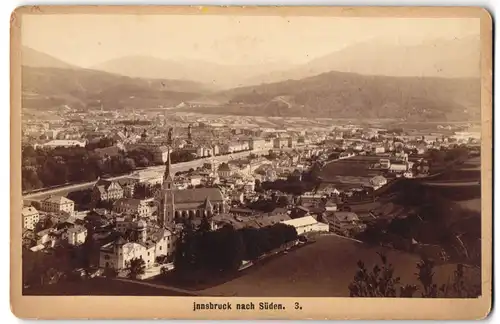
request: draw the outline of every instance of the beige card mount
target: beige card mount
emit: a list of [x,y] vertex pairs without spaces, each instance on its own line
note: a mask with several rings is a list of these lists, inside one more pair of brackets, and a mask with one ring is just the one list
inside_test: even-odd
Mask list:
[[227,7],[95,6],[24,6],[11,13],[11,308],[17,317],[35,319],[477,319],[486,317],[491,310],[492,270],[492,19],[485,9],[469,7]]

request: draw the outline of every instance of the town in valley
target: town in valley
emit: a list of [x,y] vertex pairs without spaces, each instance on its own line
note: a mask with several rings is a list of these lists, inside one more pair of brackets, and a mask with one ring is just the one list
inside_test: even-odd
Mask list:
[[[22,278],[24,295],[192,296],[283,297],[444,297],[473,298],[481,296],[481,140],[479,79],[461,70],[468,66],[464,58],[457,59],[457,74],[446,78],[420,73],[415,77],[372,71],[342,71],[337,67],[317,69],[313,76],[296,67],[292,76],[260,78],[257,83],[257,68],[247,68],[247,75],[229,73],[220,89],[199,84],[213,76],[191,70],[192,82],[177,76],[140,76],[124,71],[133,64],[122,64],[123,72],[106,67],[78,68],[27,46],[23,48],[22,103],[22,213],[15,221],[22,229]],[[439,37],[436,53],[424,57],[464,54],[465,50],[443,51],[450,45],[472,50],[478,35],[469,35],[449,44]],[[294,304],[263,303],[241,306],[264,309],[294,308]],[[436,46],[415,45],[411,51],[434,51]],[[229,83],[238,76],[243,85]],[[345,57],[356,58],[348,48]],[[213,75],[223,75],[219,66]],[[206,306],[193,304],[194,311]],[[443,56],[443,64],[453,61]]]

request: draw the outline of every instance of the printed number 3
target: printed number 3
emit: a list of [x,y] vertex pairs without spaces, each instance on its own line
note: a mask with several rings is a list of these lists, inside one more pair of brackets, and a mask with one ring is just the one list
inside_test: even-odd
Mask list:
[[298,302],[295,302],[295,309],[297,310],[301,310],[302,308]]

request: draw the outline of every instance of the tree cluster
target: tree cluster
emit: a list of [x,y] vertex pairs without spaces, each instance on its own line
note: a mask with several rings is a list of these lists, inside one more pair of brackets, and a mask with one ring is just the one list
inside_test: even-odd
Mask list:
[[407,298],[416,297],[415,294],[420,290],[420,297],[425,298],[475,298],[481,295],[481,288],[478,284],[474,284],[465,274],[465,268],[463,264],[458,264],[449,283],[438,285],[434,280],[434,272],[435,266],[432,261],[424,258],[419,261],[416,266],[417,270],[415,274],[416,278],[421,286],[407,284],[403,284],[400,277],[395,277],[395,269],[393,265],[389,263],[385,255],[379,253],[381,260],[381,265],[375,264],[370,271],[360,259],[357,264],[358,268],[355,274],[352,282],[348,286],[351,297],[400,297]]
[[287,180],[279,179],[273,182],[267,181],[261,183],[260,188],[263,190],[273,190],[278,191],[289,194],[297,195],[301,195],[306,192],[313,190],[317,185],[313,182],[305,181],[303,177],[303,181],[295,180],[291,180],[293,179]]
[[74,270],[81,268],[88,268],[90,259],[90,254],[85,244],[77,247],[67,246],[61,246],[46,253],[37,252],[33,252],[27,249],[22,250],[22,267],[23,285],[32,287],[37,286],[42,286],[48,284],[53,284],[61,281],[74,279],[75,275]]
[[121,121],[122,124],[127,126],[132,125],[142,125],[147,126],[152,124],[152,122],[148,120],[125,120]]
[[137,279],[139,276],[144,274],[146,269],[145,265],[145,261],[141,258],[134,258],[132,259],[126,263],[126,267],[127,273],[129,278],[133,279]]
[[278,224],[258,229],[252,228],[247,228],[235,230],[230,224],[211,232],[208,220],[204,219],[196,230],[189,220],[185,222],[183,230],[177,243],[174,261],[176,274],[183,276],[191,276],[198,273],[229,273],[237,271],[241,265],[243,260],[256,260],[262,255],[298,238],[294,227],[282,224]]
[[239,231],[245,244],[245,260],[256,260],[261,256],[284,245],[297,239],[298,237],[297,233],[294,227],[279,223],[274,225],[258,229],[256,228],[244,228]]
[[[103,138],[97,142],[88,145],[84,148],[78,147],[60,147],[52,149],[36,148],[29,146],[24,147],[22,153],[22,185],[23,191],[33,190],[41,188],[71,183],[93,181],[98,177],[106,175],[118,175],[125,174],[132,171],[138,167],[148,167],[154,165],[154,155],[152,151],[144,148],[139,148],[125,152],[121,151],[114,155],[110,156],[97,154],[94,150],[97,148],[106,147],[115,143],[111,138]],[[191,153],[180,150],[172,152],[171,157],[171,163],[185,162],[193,160],[196,157]]]
[[102,137],[97,140],[93,141],[91,141],[86,145],[86,149],[91,151],[100,148],[104,148],[113,146],[116,144],[116,140],[112,138],[108,137]]
[[451,201],[434,192],[426,194],[418,187],[405,186],[406,190],[397,199],[396,204],[414,208],[403,218],[396,218],[389,220],[381,218],[373,221],[365,231],[356,236],[357,239],[370,244],[391,245],[397,249],[412,252],[418,251],[420,244],[413,244],[412,240],[428,245],[433,245],[442,249],[451,261],[480,264],[481,256],[480,252],[481,232],[481,218],[479,212],[463,208]]
[[173,151],[172,151],[170,156],[172,164],[184,162],[188,162],[193,160],[196,159],[196,155],[190,152],[183,150],[175,150]]
[[46,217],[42,219],[35,225],[34,231],[37,232],[50,228],[54,226],[54,223],[50,217]]
[[91,203],[92,195],[92,189],[81,189],[83,190],[72,191],[67,194],[67,198],[71,200],[75,203],[75,208],[79,208],[83,209]]
[[107,175],[118,175],[132,171],[136,167],[133,159],[129,158],[123,153],[113,156],[101,156],[85,148],[78,147],[47,149],[34,149],[30,147],[22,151],[22,186],[23,190],[32,190],[40,188],[77,182],[91,181],[95,180],[98,176]]
[[465,161],[469,156],[469,152],[467,148],[463,147],[456,147],[446,150],[442,150],[434,149],[428,150],[427,154],[427,158],[428,158],[431,166],[441,168],[447,165],[455,163],[459,163]]
[[127,152],[127,156],[132,159],[135,163],[137,167],[146,167],[150,166],[154,164],[154,156],[153,152],[144,148],[137,148]]

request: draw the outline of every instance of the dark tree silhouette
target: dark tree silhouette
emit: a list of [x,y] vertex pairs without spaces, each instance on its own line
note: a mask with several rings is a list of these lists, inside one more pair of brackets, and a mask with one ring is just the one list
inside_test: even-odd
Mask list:
[[[394,277],[395,270],[392,264],[388,263],[386,256],[384,254],[378,253],[381,259],[381,265],[375,264],[371,270],[367,269],[364,263],[360,260],[357,264],[358,268],[355,274],[352,282],[348,286],[351,297],[413,297],[419,289],[416,285],[410,285],[401,283],[400,277]],[[426,298],[474,298],[481,295],[481,287],[477,284],[473,283],[465,277],[464,268],[463,264],[458,264],[453,276],[451,283],[443,284],[438,287],[438,284],[434,283],[434,262],[425,258],[417,263],[417,271],[415,274],[422,286],[421,297]]]
[[134,279],[135,279],[139,276],[144,274],[145,272],[145,263],[143,259],[139,258],[134,258],[129,261],[127,265],[128,277]]

